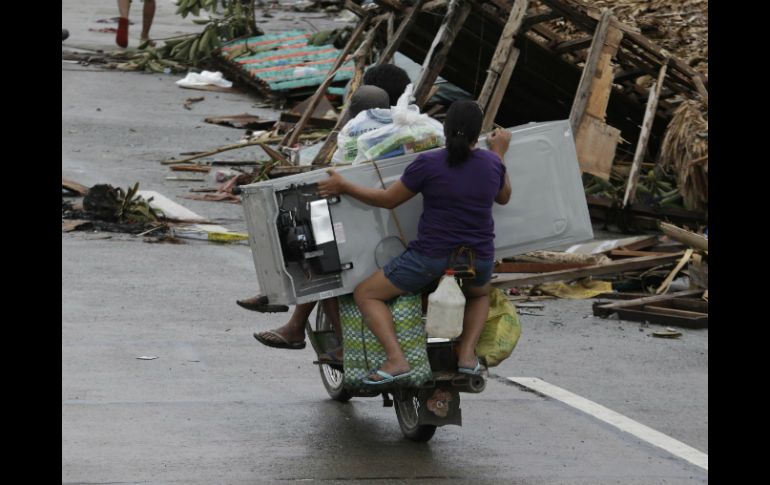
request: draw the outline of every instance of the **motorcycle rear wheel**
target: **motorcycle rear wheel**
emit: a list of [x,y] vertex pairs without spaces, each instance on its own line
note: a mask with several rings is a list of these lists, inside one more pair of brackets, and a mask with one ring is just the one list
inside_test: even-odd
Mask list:
[[[324,387],[331,398],[339,402],[347,402],[354,396],[344,388],[344,371],[335,368],[327,364],[320,364],[318,367]],[[332,329],[330,321],[326,316],[321,304],[316,312],[315,331],[324,331]]]
[[426,442],[430,440],[435,433],[437,425],[418,425],[419,400],[416,393],[406,393],[402,398],[395,394],[393,398],[397,417],[401,430],[405,437],[413,441],[422,442]]

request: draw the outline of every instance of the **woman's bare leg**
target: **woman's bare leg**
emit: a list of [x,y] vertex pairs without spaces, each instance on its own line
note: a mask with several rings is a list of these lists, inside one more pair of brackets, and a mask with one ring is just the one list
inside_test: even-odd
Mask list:
[[475,349],[487,319],[489,311],[489,293],[492,287],[488,282],[486,285],[479,287],[468,286],[464,288],[466,299],[466,304],[464,316],[463,329],[460,339],[458,362],[459,367],[469,368],[473,369],[477,364],[477,357],[475,353]]
[[140,39],[143,41],[149,38],[149,32],[152,25],[156,9],[156,4],[155,0],[144,0],[142,28]]
[[[404,293],[390,282],[384,275],[383,270],[379,270],[357,286],[354,293],[356,303],[363,316],[368,327],[384,347],[387,357],[380,370],[392,375],[396,375],[409,371],[410,367],[399,344],[396,333],[392,314],[385,302]],[[372,380],[381,380],[380,375],[373,374],[368,377]]]

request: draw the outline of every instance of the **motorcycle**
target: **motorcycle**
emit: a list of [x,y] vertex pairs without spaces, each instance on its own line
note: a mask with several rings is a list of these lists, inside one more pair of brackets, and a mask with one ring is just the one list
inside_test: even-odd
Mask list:
[[[460,393],[480,393],[486,388],[486,378],[481,375],[462,374],[457,372],[457,339],[427,338],[427,351],[433,378],[419,387],[408,387],[395,385],[385,388],[350,388],[344,385],[344,366],[316,361],[322,382],[331,399],[340,402],[346,402],[355,397],[375,397],[381,394],[384,407],[394,407],[401,431],[406,438],[419,442],[427,442],[433,437],[438,427],[448,425],[462,425],[460,402]],[[339,346],[339,341],[325,312],[320,307],[316,313],[315,323],[306,322],[306,330],[309,341],[318,357]]]

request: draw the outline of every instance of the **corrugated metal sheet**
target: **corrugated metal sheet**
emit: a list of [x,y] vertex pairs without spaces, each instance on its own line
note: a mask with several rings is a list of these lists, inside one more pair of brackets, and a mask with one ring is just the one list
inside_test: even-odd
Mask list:
[[[229,70],[252,80],[266,94],[286,94],[294,90],[318,86],[323,82],[341,51],[330,45],[314,46],[308,44],[309,33],[296,30],[238,40],[225,44],[219,57],[229,66]],[[334,83],[344,82],[352,78],[354,70],[353,60],[349,60],[340,68],[334,78]]]

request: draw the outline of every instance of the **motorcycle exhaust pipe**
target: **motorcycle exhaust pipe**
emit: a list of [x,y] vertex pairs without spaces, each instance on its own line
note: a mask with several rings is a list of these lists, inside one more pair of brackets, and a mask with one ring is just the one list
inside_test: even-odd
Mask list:
[[486,379],[482,376],[464,376],[462,377],[458,377],[452,380],[452,386],[460,392],[476,393],[480,393],[486,389]]

